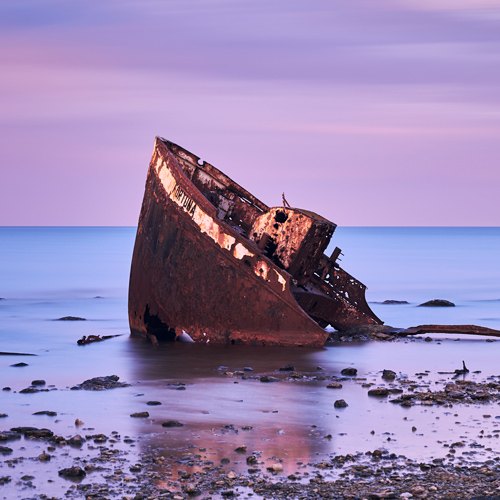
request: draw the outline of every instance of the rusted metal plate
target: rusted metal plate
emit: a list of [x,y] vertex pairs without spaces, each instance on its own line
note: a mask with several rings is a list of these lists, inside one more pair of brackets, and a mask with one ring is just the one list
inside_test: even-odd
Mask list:
[[[200,164],[198,157],[167,141],[157,138],[148,174],[132,262],[129,292],[129,316],[131,331],[156,339],[175,339],[185,332],[196,342],[236,343],[273,345],[299,345],[315,347],[322,346],[328,335],[317,323],[332,322],[328,313],[314,314],[310,311],[312,304],[300,291],[304,283],[322,296],[321,310],[330,308],[346,316],[344,323],[349,324],[349,317],[361,316],[353,306],[341,307],[333,302],[343,303],[342,292],[332,300],[331,272],[322,280],[317,274],[320,265],[326,258],[323,253],[335,228],[334,224],[310,212],[289,208],[269,208],[208,163]],[[365,322],[381,321],[366,313]]]

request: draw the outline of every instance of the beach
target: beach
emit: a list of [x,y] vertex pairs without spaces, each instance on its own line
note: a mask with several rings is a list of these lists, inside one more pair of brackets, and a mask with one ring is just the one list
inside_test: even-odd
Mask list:
[[[2,288],[0,292],[1,338],[0,498],[434,498],[493,498],[499,495],[500,375],[497,364],[499,344],[493,338],[430,334],[408,339],[376,335],[330,341],[321,349],[202,345],[180,343],[156,345],[129,335],[127,317],[127,283],[135,228],[0,228]],[[368,285],[367,299],[375,312],[388,325],[405,328],[421,324],[472,324],[500,329],[500,271],[496,257],[500,233],[499,228],[343,228],[338,235],[346,256],[342,266]],[[423,308],[418,304],[436,298],[454,301],[456,308]],[[85,334],[111,337],[85,346],[76,344]],[[382,304],[386,300],[402,300],[408,304]],[[85,381],[109,376],[102,383]],[[469,371],[460,374],[464,361]],[[59,320],[69,316],[80,320]]]

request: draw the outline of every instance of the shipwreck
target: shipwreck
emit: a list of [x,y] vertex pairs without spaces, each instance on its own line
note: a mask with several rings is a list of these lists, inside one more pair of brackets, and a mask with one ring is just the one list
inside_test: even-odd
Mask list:
[[325,329],[329,325],[340,331],[356,326],[382,323],[369,307],[365,298],[366,287],[339,266],[340,249],[336,247],[330,256],[324,254],[336,227],[334,223],[310,211],[290,207],[283,196],[283,206],[269,207],[213,166],[179,146],[157,136],[148,173],[131,266],[128,309],[131,333],[147,336],[154,342],[189,337],[195,342],[319,347],[324,344],[329,334]]

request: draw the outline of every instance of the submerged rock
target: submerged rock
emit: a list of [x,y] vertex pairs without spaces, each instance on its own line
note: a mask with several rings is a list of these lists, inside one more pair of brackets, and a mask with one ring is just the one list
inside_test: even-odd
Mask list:
[[455,307],[455,304],[447,300],[441,299],[435,299],[423,303],[418,306],[419,307]]
[[11,429],[11,431],[14,432],[23,434],[25,437],[42,438],[49,438],[53,436],[53,432],[51,430],[44,428],[39,429],[34,427],[16,427]]
[[336,401],[335,400],[334,407],[337,408],[343,408],[348,406],[348,405],[345,400],[341,399]]
[[143,412],[137,412],[130,415],[130,417],[139,418],[148,418],[149,416],[149,412],[145,411]]
[[169,420],[162,423],[162,427],[181,427],[185,424],[183,424],[181,422],[173,420]]
[[381,303],[383,304],[407,304],[410,302],[403,300],[386,300]]
[[388,396],[389,392],[390,391],[386,388],[381,387],[373,389],[372,389],[368,391],[368,395],[371,396],[384,397]]
[[369,338],[374,337],[379,334],[383,334],[390,335],[395,337],[400,330],[399,330],[388,325],[360,325],[362,326],[357,326],[344,331],[340,332],[341,337],[349,337],[363,335]]
[[86,472],[80,467],[79,466],[76,466],[72,467],[63,469],[58,472],[59,475],[65,477],[82,478],[86,476]]
[[71,388],[71,390],[93,390],[97,391],[130,386],[131,384],[119,382],[118,383],[119,377],[115,375],[110,376],[96,377],[85,381]]
[[350,367],[341,370],[341,374],[347,376],[355,376],[357,373],[357,369],[355,368]]
[[84,318],[72,316],[67,316],[63,317],[56,319],[56,321],[85,321],[86,319]]

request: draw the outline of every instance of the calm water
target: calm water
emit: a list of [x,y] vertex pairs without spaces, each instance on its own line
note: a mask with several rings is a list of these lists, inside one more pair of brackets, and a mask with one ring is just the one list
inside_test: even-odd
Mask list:
[[[109,433],[115,429],[138,440],[131,453],[160,447],[165,455],[183,456],[190,445],[206,448],[211,460],[230,457],[228,470],[244,468],[244,462],[233,453],[236,446],[246,444],[249,450],[263,450],[263,457],[283,457],[286,474],[293,470],[297,461],[313,460],[318,454],[349,453],[382,447],[420,460],[444,455],[443,443],[457,438],[453,427],[458,415],[464,427],[459,431],[473,443],[485,412],[483,406],[455,409],[415,407],[409,411],[366,396],[366,391],[359,382],[346,383],[341,394],[325,388],[326,382],[263,384],[256,380],[239,381],[221,374],[221,364],[231,372],[251,366],[254,374],[273,373],[281,366],[292,362],[298,371],[314,374],[320,365],[327,375],[337,374],[347,366],[357,366],[359,376],[380,384],[380,370],[389,368],[406,377],[429,369],[429,384],[444,378],[438,371],[454,371],[465,358],[475,380],[500,373],[498,365],[500,342],[487,343],[481,338],[427,342],[422,341],[343,343],[316,350],[168,344],[156,348],[143,340],[129,337],[127,315],[127,288],[135,228],[0,228],[0,298],[0,352],[30,353],[37,356],[0,356],[0,385],[13,390],[0,392],[0,412],[9,416],[0,420],[0,431],[19,425],[46,426],[66,437],[76,433],[74,422],[77,417],[98,432]],[[391,326],[406,327],[427,323],[473,324],[500,329],[500,228],[338,228],[332,245],[343,249],[342,266],[368,286],[367,299],[378,316]],[[94,376],[116,374],[133,386],[100,393],[68,390],[71,386]],[[68,486],[50,470],[54,483],[38,485],[38,493],[62,494]],[[35,379],[43,379],[57,390],[35,394],[18,394]],[[456,308],[418,308],[420,303],[437,297],[453,301]],[[120,335],[101,343],[79,346],[75,342],[84,335]],[[10,445],[26,457],[37,457],[41,449],[30,448],[24,440]],[[23,475],[38,466],[35,462],[27,462],[15,470],[0,470],[0,475]],[[159,423],[168,419],[179,419],[187,424],[182,429],[166,432]],[[222,425],[253,426],[252,432],[222,432]],[[25,498],[15,495],[14,481],[0,491],[0,498]],[[130,413],[148,410],[152,416],[147,420],[130,419]],[[58,411],[57,419],[32,415],[41,409]],[[332,409],[334,400],[343,397],[350,405],[342,411]],[[86,318],[83,322],[58,322],[53,320],[68,315]],[[385,299],[407,300],[409,305],[381,305]],[[59,469],[72,461],[72,454],[59,458]],[[150,399],[163,402],[160,407],[145,406]],[[18,369],[10,365],[23,361],[29,365]],[[184,392],[175,389],[178,382],[187,384]],[[487,409],[493,416],[500,415],[496,408]],[[323,438],[327,432],[334,437],[328,441]],[[414,424],[420,432],[410,432]],[[500,420],[490,419],[492,427]]]

